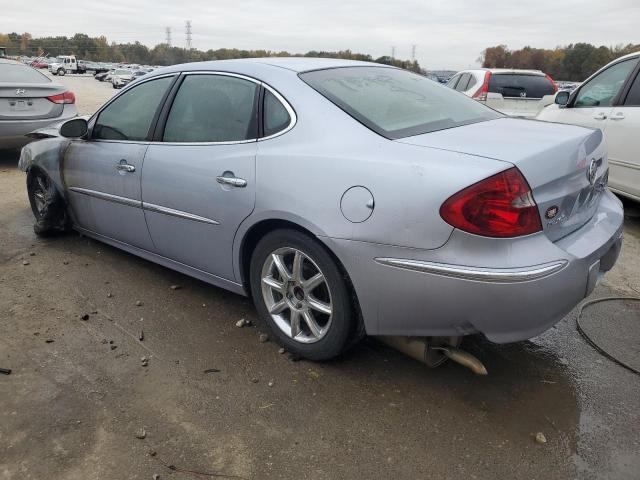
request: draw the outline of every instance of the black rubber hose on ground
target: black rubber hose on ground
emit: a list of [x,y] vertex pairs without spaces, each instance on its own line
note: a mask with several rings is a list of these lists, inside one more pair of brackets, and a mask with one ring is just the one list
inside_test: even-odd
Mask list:
[[640,297],[630,297],[608,296],[587,301],[580,305],[578,312],[576,321],[577,325],[577,329],[587,342],[602,355],[614,362],[636,374],[640,375],[640,371],[624,362],[617,359],[602,348],[594,341],[590,337],[583,329],[580,323],[581,316],[585,307],[601,302],[613,300],[625,300],[640,301]]

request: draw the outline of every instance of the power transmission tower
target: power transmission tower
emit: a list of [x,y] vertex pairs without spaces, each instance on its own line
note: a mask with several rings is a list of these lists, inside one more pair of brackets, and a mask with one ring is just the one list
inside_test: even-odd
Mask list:
[[192,27],[191,20],[186,20],[185,24],[186,42],[186,47],[189,51],[192,47]]
[[165,41],[168,46],[170,47],[172,46],[171,39],[171,27],[167,26],[165,29],[166,39]]
[[412,46],[412,55],[411,53],[412,62],[415,62],[416,58],[416,49],[417,45],[415,44],[414,44]]
[[396,46],[395,48],[395,46],[391,46],[391,58],[394,59],[395,59]]

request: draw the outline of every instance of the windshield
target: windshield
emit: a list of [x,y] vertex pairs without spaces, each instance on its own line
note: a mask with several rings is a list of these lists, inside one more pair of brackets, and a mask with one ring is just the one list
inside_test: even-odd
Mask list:
[[395,139],[500,118],[501,114],[459,93],[419,75],[400,69],[381,67],[349,67],[314,71],[300,74],[301,79],[354,118],[375,132],[389,139]]
[[43,83],[50,82],[49,78],[32,68],[21,64],[0,63],[0,82],[17,83]]
[[117,75],[129,75],[132,73],[128,70],[122,69],[120,70],[116,70],[115,73]]

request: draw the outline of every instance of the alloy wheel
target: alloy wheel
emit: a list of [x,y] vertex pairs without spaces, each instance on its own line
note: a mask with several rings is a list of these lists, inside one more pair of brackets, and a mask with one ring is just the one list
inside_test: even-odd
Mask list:
[[325,276],[316,263],[306,253],[291,247],[285,247],[273,251],[264,261],[261,276],[261,287],[264,302],[271,317],[279,329],[293,340],[303,343],[313,343],[322,339],[328,333],[332,320],[333,307],[330,289]]

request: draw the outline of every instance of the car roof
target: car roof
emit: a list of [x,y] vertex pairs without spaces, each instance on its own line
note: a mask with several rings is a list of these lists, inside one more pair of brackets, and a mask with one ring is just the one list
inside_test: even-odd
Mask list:
[[10,59],[0,58],[0,63],[6,64],[23,65],[25,65],[24,64],[18,61],[12,60]]
[[175,65],[157,70],[153,73],[168,73],[178,71],[209,70],[216,70],[230,68],[237,66],[245,67],[250,65],[257,70],[277,68],[286,69],[298,73],[323,69],[347,67],[356,67],[361,66],[395,68],[387,65],[370,62],[324,58],[302,57],[263,57],[259,58],[236,59],[208,61]]

